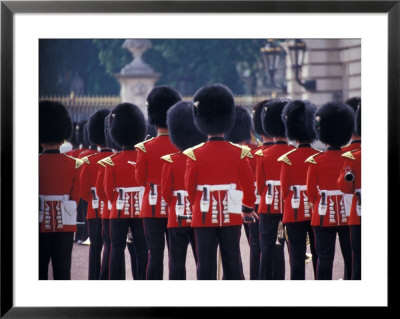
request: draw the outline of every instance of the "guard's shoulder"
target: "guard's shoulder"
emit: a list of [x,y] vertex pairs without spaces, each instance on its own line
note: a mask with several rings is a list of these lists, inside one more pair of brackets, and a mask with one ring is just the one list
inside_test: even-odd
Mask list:
[[173,161],[171,157],[172,154],[167,154],[169,155],[165,155],[160,158],[170,163],[173,163]]
[[76,169],[82,166],[85,162],[81,159],[76,158],[71,156],[64,153],[63,155],[73,160],[74,162],[75,160],[75,167]]
[[189,148],[184,151],[183,150],[183,154],[187,156],[193,160],[194,161],[196,161],[196,156],[195,158],[194,150],[203,146],[206,143],[202,142],[204,143],[201,143],[193,147]]
[[113,157],[119,154],[120,153],[116,153],[111,155],[107,157],[106,157],[101,160],[102,164],[104,164],[104,166],[110,165],[108,166],[114,166],[114,161],[113,163],[112,157]]
[[242,159],[246,157],[253,158],[250,147],[244,145],[240,145],[235,143],[229,142],[232,145],[237,147],[241,149],[241,153],[240,158]]
[[255,155],[259,156],[263,157],[261,156],[265,156],[263,154],[263,150],[262,149],[258,150],[256,153],[255,151]]
[[149,139],[139,143],[134,146],[136,148],[144,152],[146,152],[146,149],[145,144],[154,139],[154,137],[153,137]]
[[293,165],[292,164],[288,156],[290,154],[296,151],[298,149],[294,148],[296,149],[293,149],[283,155],[279,157],[277,161],[280,161],[285,163],[289,165]]
[[80,159],[83,161],[87,164],[90,164],[90,157],[91,157],[98,154],[97,152],[90,154],[83,157]]
[[314,154],[307,158],[305,162],[315,164],[317,164],[316,160],[315,162],[315,157],[316,157],[324,152],[319,152],[315,154]]
[[354,153],[360,150],[362,148],[359,148],[343,153],[341,156],[354,160],[356,159],[353,154]]

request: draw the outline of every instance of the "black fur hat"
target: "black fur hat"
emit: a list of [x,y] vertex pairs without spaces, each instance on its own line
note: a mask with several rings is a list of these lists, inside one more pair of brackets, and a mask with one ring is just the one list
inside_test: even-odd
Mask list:
[[110,112],[110,110],[106,109],[101,109],[96,111],[89,116],[88,123],[88,127],[89,139],[91,143],[97,145],[101,146],[105,146],[106,144],[105,134],[104,127],[104,122],[105,118]]
[[146,139],[147,137],[152,138],[150,137],[155,137],[157,136],[157,132],[156,128],[152,125],[148,123],[146,125]]
[[58,102],[50,101],[49,100],[39,102],[39,143],[61,143],[65,140],[67,140],[71,137],[73,128],[71,118],[69,113],[65,106]]
[[81,143],[78,143],[76,133],[76,127],[78,124],[77,122],[73,122],[72,125],[72,132],[71,136],[68,141],[72,144],[73,148],[76,148]]
[[193,98],[194,102],[194,118],[195,124],[199,131],[205,134],[219,134],[228,132],[234,125],[235,116],[234,107],[235,107],[233,95],[229,88],[221,84],[214,84],[212,85],[208,85],[201,88],[196,92]]
[[355,127],[356,127],[355,131],[358,136],[361,136],[361,103],[356,112],[355,119],[356,117],[355,122]]
[[88,129],[88,122],[86,122],[83,128],[83,140],[82,138],[83,143],[82,143],[84,148],[88,148],[95,149],[96,147],[96,146],[90,143]]
[[199,144],[207,139],[207,136],[199,132],[194,124],[193,111],[193,104],[189,102],[182,101],[177,103],[170,108],[167,113],[167,123],[169,131],[171,141],[178,149],[182,151],[188,148]]
[[75,131],[76,141],[78,145],[83,144],[83,135],[84,127],[87,122],[87,120],[83,120],[77,123],[76,123],[75,127]]
[[264,100],[259,102],[253,106],[253,117],[252,115],[254,131],[259,135],[261,135],[268,136],[262,127],[261,115],[264,105],[270,100]]
[[250,112],[246,108],[242,106],[235,106],[235,120],[233,128],[229,132],[225,134],[225,139],[234,143],[246,142],[251,140],[251,131],[253,130],[252,125],[252,120]]
[[261,113],[262,126],[265,133],[272,137],[286,137],[285,126],[281,116],[284,106],[291,100],[285,99],[274,99],[267,102],[264,106]]
[[[354,110],[355,114],[359,106],[360,108],[361,106],[361,97],[355,96],[357,97],[352,97],[346,100],[345,103],[351,107]],[[355,125],[353,133],[356,135],[358,135],[356,126]]]
[[286,104],[283,110],[282,114],[282,118],[285,124],[286,136],[289,140],[295,141],[299,141],[301,143],[312,143],[316,138],[315,132],[313,127],[314,115],[317,109],[315,105],[308,101],[304,100],[295,100]]
[[355,117],[354,112],[349,105],[342,102],[328,102],[320,107],[316,112],[315,115],[314,127],[316,131],[317,138],[322,142],[336,148],[340,147],[348,143],[351,137],[354,127]]
[[112,110],[111,114],[110,125],[110,129],[112,140],[116,143],[121,147],[130,147],[144,140],[146,132],[146,124],[144,116],[142,112],[136,105],[129,103],[123,103],[118,105]]
[[176,90],[166,85],[162,85],[153,88],[150,92],[147,97],[147,106],[149,123],[152,125],[163,128],[167,128],[166,118],[166,114],[169,108],[176,103],[181,100],[180,93]]
[[121,147],[116,143],[112,140],[110,132],[110,128],[111,112],[105,117],[104,122],[104,130],[106,145],[109,148],[116,150],[121,150]]

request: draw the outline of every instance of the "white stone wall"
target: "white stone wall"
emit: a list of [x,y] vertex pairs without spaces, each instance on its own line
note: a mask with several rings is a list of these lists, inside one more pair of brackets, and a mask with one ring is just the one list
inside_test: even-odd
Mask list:
[[300,77],[303,80],[316,80],[316,84],[317,88],[315,92],[308,92],[296,82],[294,73],[288,55],[286,63],[287,67],[286,72],[288,83],[288,94],[291,99],[308,99],[318,106],[333,100],[344,100],[353,96],[361,96],[361,39],[305,39],[307,50],[304,63]]

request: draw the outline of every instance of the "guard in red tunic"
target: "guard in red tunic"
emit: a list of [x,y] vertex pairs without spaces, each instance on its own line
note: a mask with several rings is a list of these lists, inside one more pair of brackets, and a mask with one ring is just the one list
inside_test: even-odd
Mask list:
[[[314,231],[316,243],[316,248],[318,256],[317,271],[317,279],[331,280],[335,250],[336,236],[339,235],[339,242],[345,242],[349,237],[348,227],[339,227],[348,225],[348,218],[346,215],[342,193],[337,186],[337,180],[345,158],[341,156],[342,154],[341,147],[347,143],[350,139],[353,131],[354,123],[354,112],[349,106],[344,103],[329,102],[320,107],[315,114],[315,120],[314,125],[318,139],[329,147],[325,151],[309,157],[306,161],[310,163],[307,174],[307,194],[310,204],[313,208],[312,219],[312,224]],[[347,245],[341,245],[342,252],[347,273],[351,273],[351,251],[347,251]]]
[[72,135],[72,124],[69,113],[61,103],[42,100],[39,104],[39,142],[44,150],[39,159],[39,280],[48,280],[48,267],[50,260],[53,268],[53,277],[57,280],[67,280],[71,279],[70,271],[74,232],[76,231],[76,210],[79,197],[79,169],[84,163],[80,160],[60,153],[59,149],[62,143]]
[[[254,127],[258,127],[256,133],[261,135],[265,133],[259,131],[261,126],[260,117],[261,109],[257,110],[258,118],[253,120],[249,111],[244,106],[235,106],[235,122],[233,128],[225,135],[225,139],[231,142],[242,145],[247,145],[251,138],[251,131],[253,130],[252,123],[255,122]],[[243,224],[250,248],[250,280],[257,280],[259,277],[260,249],[259,240],[259,223],[257,217],[253,223],[245,223]],[[246,158],[249,160],[254,176],[255,174],[257,157],[255,156],[255,152],[261,148],[257,147],[251,150],[252,158]],[[255,213],[257,212],[259,200],[259,196],[256,191]]]
[[[283,227],[282,223],[283,205],[283,200],[280,189],[280,176],[281,162],[277,159],[289,151],[294,149],[292,146],[288,145],[285,133],[285,127],[281,117],[284,106],[290,101],[285,99],[274,99],[265,104],[261,114],[263,127],[264,131],[274,138],[274,144],[268,148],[262,151],[258,160],[256,174],[257,188],[261,196],[259,208],[260,220],[260,245],[261,249],[260,272],[260,279],[265,279],[269,280],[274,279],[284,279],[284,254],[280,253],[281,277],[274,276],[273,265],[274,261],[279,263],[279,260],[274,260],[274,251],[278,236],[283,238]],[[282,240],[282,247],[283,249],[284,240]]]
[[142,207],[140,212],[140,216],[143,220],[147,244],[149,249],[149,254],[146,279],[153,280],[163,280],[163,264],[165,244],[167,233],[167,226],[168,218],[165,201],[161,195],[161,173],[162,167],[165,161],[161,159],[162,156],[178,152],[178,149],[170,142],[166,119],[166,114],[169,108],[181,100],[180,94],[174,89],[168,86],[159,86],[152,89],[147,98],[147,106],[149,123],[155,126],[158,134],[157,137],[149,139],[135,146],[138,150],[138,155],[135,174],[137,183],[145,188]]
[[195,232],[197,255],[197,280],[212,280],[217,278],[217,247],[220,246],[223,271],[223,279],[232,280],[244,279],[240,249],[241,229],[244,217],[246,222],[251,222],[257,217],[253,210],[255,199],[254,177],[249,163],[246,158],[251,157],[250,150],[247,146],[242,146],[225,141],[224,134],[233,127],[235,115],[234,108],[234,99],[231,92],[225,85],[216,84],[203,87],[197,91],[194,97],[194,114],[195,124],[199,131],[209,136],[207,142],[185,150],[184,154],[188,156],[185,177],[185,185],[192,207],[192,226]]
[[306,192],[306,183],[308,164],[305,160],[319,151],[312,148],[311,144],[316,138],[315,132],[313,127],[314,115],[317,107],[309,101],[295,100],[286,105],[283,110],[282,116],[285,124],[287,138],[297,143],[297,148],[292,150],[278,158],[278,161],[282,162],[282,166],[280,175],[281,191],[284,202],[283,222],[286,228],[288,240],[288,249],[290,257],[290,280],[305,280],[305,269],[306,241],[308,233],[310,240],[310,247],[314,270],[314,274],[316,274],[317,255],[314,246],[314,236],[311,225],[311,219],[312,213]]
[[110,280],[120,280],[125,278],[125,272],[124,253],[127,239],[128,229],[130,229],[132,234],[135,249],[136,265],[131,266],[136,269],[137,279],[141,280],[145,279],[148,252],[144,232],[142,220],[139,215],[141,206],[143,201],[143,188],[135,181],[135,168],[138,152],[133,145],[144,139],[146,131],[146,126],[144,116],[137,106],[129,103],[123,103],[116,106],[111,112],[110,125],[110,131],[112,140],[122,147],[122,151],[109,157],[102,162],[106,164],[104,183],[104,188],[108,199],[112,204],[110,219],[111,252],[110,261]]
[[101,109],[90,115],[88,122],[88,127],[89,139],[92,144],[96,145],[99,151],[91,156],[86,156],[87,165],[82,166],[80,177],[80,191],[81,197],[88,202],[87,217],[88,229],[90,242],[89,255],[89,265],[88,280],[100,280],[101,254],[103,244],[102,233],[102,217],[105,207],[104,202],[100,200],[96,186],[98,171],[101,166],[98,161],[113,154],[112,150],[106,147],[106,143],[104,125],[105,117],[111,112],[107,109]]
[[196,250],[194,236],[194,232],[191,226],[191,220],[192,214],[187,192],[184,185],[184,180],[187,158],[182,152],[188,148],[199,144],[205,141],[207,137],[196,129],[193,118],[193,105],[188,102],[179,102],[168,110],[167,115],[167,125],[169,130],[171,142],[181,151],[177,153],[166,155],[161,157],[165,162],[163,166],[161,177],[161,195],[167,204],[168,216],[168,222],[167,226],[168,230],[169,252],[169,280],[186,280],[186,269],[185,269],[187,250],[189,243],[191,244],[194,257],[196,262]]
[[[353,131],[351,139],[350,144],[347,145],[341,148],[343,153],[357,149],[361,148],[361,137],[358,133],[356,127],[355,127]],[[353,109],[355,114],[356,114],[357,110],[361,107],[361,98],[359,97],[353,97],[346,100],[345,103],[348,105]]]
[[[345,195],[352,194],[352,201],[349,215],[348,224],[350,228],[350,235],[352,254],[352,280],[361,280],[361,148],[343,153],[342,155],[345,159],[338,181],[338,187]],[[357,133],[361,138],[361,108],[359,108],[356,113],[356,127]]]

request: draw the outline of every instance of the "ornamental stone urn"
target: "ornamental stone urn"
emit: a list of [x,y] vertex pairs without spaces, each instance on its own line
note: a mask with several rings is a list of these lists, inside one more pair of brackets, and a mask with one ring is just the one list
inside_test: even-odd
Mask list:
[[137,105],[143,112],[143,113],[147,119],[146,97],[154,86],[155,82],[158,80],[161,74],[157,73],[147,64],[142,59],[142,54],[152,46],[150,40],[144,39],[128,39],[123,43],[122,47],[130,51],[133,56],[133,60],[121,69],[120,73],[116,74],[115,76],[121,87],[120,93],[122,102],[128,102]]

